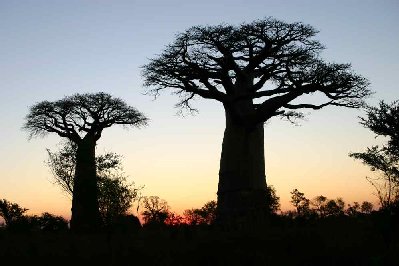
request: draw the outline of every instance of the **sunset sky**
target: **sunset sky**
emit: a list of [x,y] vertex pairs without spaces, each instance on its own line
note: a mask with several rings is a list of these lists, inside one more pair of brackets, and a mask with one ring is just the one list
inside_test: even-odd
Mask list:
[[[355,72],[368,78],[375,93],[367,102],[374,105],[380,100],[392,101],[399,98],[398,82],[399,68],[399,1],[348,1],[285,1],[251,0],[153,1],[85,1],[0,0],[0,182],[0,199],[4,198],[28,208],[33,215],[46,211],[70,218],[70,199],[51,183],[51,174],[45,163],[47,159],[46,148],[57,149],[60,138],[55,135],[28,140],[28,133],[21,129],[29,106],[43,100],[56,100],[71,94],[103,91],[121,98],[151,118],[147,128],[127,130],[117,127],[106,130],[98,143],[97,152],[111,151],[122,155],[125,173],[138,185],[145,185],[144,195],[157,195],[166,200],[174,211],[181,213],[184,209],[202,206],[205,202],[216,198],[220,154],[224,127],[224,113],[221,105],[213,101],[199,99],[194,103],[200,112],[196,115],[179,116],[174,106],[178,99],[167,92],[156,100],[144,94],[140,67],[161,52],[174,38],[175,34],[195,25],[238,24],[270,16],[289,22],[299,21],[312,25],[320,31],[316,38],[328,48],[321,55],[325,60],[340,63],[351,63]],[[362,150],[383,140],[374,138],[373,134],[359,124],[358,116],[364,115],[364,111],[333,107],[311,112],[298,127],[276,118],[265,124],[265,145],[267,182],[275,187],[281,200],[283,210],[290,209],[290,191],[296,188],[310,198],[321,194],[329,198],[343,197],[346,202],[369,200],[376,203],[373,189],[365,179],[365,175],[373,175],[366,166],[348,157],[348,153]]]

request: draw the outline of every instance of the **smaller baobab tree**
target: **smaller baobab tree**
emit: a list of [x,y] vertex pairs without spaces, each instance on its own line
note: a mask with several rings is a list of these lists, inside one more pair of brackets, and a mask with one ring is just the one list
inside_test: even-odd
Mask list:
[[105,93],[101,92],[100,93],[84,94],[76,94],[72,96],[68,96],[60,100],[52,102],[48,101],[43,101],[31,106],[25,122],[24,127],[30,134],[30,138],[37,136],[44,136],[49,133],[55,133],[64,138],[68,139],[77,145],[76,156],[76,162],[73,186],[71,230],[81,232],[96,230],[100,226],[101,220],[99,211],[97,179],[96,174],[95,149],[96,143],[100,138],[104,129],[114,125],[133,126],[138,127],[146,125],[148,120],[145,116],[133,107],[129,106],[122,100]]
[[[133,202],[138,201],[141,189],[145,186],[136,186],[132,183],[127,182],[127,177],[123,172],[121,156],[112,152],[105,153],[95,156],[98,193],[99,210],[103,221],[103,225],[109,227],[114,223],[122,216],[126,215]],[[76,163],[76,154],[77,146],[69,140],[62,144],[61,150],[53,152],[47,149],[48,155],[48,159],[47,163],[53,175],[53,182],[65,192],[72,200],[74,183],[74,175]]]

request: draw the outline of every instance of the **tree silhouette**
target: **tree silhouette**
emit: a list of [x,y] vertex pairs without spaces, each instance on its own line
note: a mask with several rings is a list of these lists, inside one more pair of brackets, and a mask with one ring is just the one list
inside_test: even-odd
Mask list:
[[365,202],[362,202],[361,208],[361,212],[367,214],[371,213],[373,210],[373,204],[367,201],[363,201]]
[[53,215],[47,212],[44,212],[38,219],[40,230],[47,231],[66,231],[68,228],[68,222],[61,216],[59,216]]
[[217,202],[213,200],[206,203],[205,203],[203,207],[199,208],[188,209],[183,212],[186,223],[190,224],[191,225],[202,225],[211,224],[215,221],[216,215]]
[[357,202],[353,202],[353,204],[348,204],[348,209],[347,207],[346,213],[348,216],[355,217],[359,215],[361,211],[361,207],[359,203]]
[[[126,215],[128,210],[138,198],[138,194],[143,187],[135,187],[133,183],[127,184],[126,177],[123,173],[121,160],[121,156],[115,153],[107,152],[107,153],[95,156],[97,180],[99,209],[100,214],[105,225],[110,226],[115,220],[117,216]],[[48,158],[47,164],[50,168],[53,174],[55,184],[59,186],[66,193],[71,196],[73,195],[74,179],[74,171],[76,164],[76,157],[77,145],[70,141],[66,141],[62,146],[59,151],[53,152],[47,149],[49,160]]]
[[329,216],[337,216],[342,215],[344,214],[345,202],[341,199],[343,198],[337,198],[336,200],[332,199],[328,200],[323,207],[324,211],[323,209],[324,216],[328,217]]
[[268,185],[267,188],[267,204],[269,213],[277,213],[278,210],[280,210],[280,197],[278,197],[275,189],[272,185]]
[[145,210],[142,213],[142,214],[145,224],[156,225],[161,225],[165,224],[166,219],[167,219],[170,212],[169,209],[170,209],[166,201],[162,199],[157,196],[150,196],[146,197],[143,197],[143,206]]
[[[191,103],[196,96],[221,102],[225,110],[226,122],[221,154],[218,189],[218,221],[231,220],[238,216],[246,216],[253,212],[267,211],[267,199],[264,154],[264,123],[274,116],[284,117],[291,121],[296,118],[304,117],[300,110],[309,109],[320,109],[326,106],[339,106],[358,108],[364,104],[363,99],[370,94],[367,80],[353,72],[349,64],[326,63],[318,56],[323,47],[319,42],[313,39],[317,32],[313,27],[302,23],[287,23],[270,18],[236,26],[229,25],[207,26],[195,26],[177,35],[175,41],[166,47],[162,53],[143,67],[144,85],[151,87],[148,92],[156,96],[165,89],[170,89],[181,98],[176,106],[195,110]],[[309,95],[319,95],[311,100]]]
[[0,217],[2,217],[8,227],[10,226],[16,221],[24,216],[24,214],[28,209],[20,207],[17,203],[12,203],[5,199],[1,199],[0,202]]
[[114,125],[135,126],[137,127],[146,125],[147,119],[144,115],[132,107],[127,105],[122,99],[115,98],[108,94],[100,92],[93,94],[76,94],[53,102],[47,101],[39,102],[31,107],[29,113],[26,117],[26,121],[24,128],[30,133],[30,137],[39,136],[43,136],[49,133],[55,133],[60,136],[68,139],[77,145],[75,174],[73,191],[72,208],[71,229],[75,231],[87,231],[96,230],[100,224],[100,215],[98,207],[98,193],[96,175],[95,152],[95,146],[104,129]]
[[326,209],[325,206],[328,201],[327,197],[323,196],[324,195],[320,195],[315,197],[310,201],[310,203],[313,207],[314,212],[320,217],[322,217],[326,216],[326,212],[325,214]]
[[377,107],[367,106],[366,111],[367,116],[365,118],[361,118],[361,124],[376,134],[376,136],[383,136],[387,138],[387,142],[385,145],[368,147],[365,152],[355,153],[350,153],[349,156],[362,161],[362,162],[370,167],[372,171],[377,171],[380,175],[376,177],[365,177],[375,188],[382,208],[389,208],[394,205],[395,202],[399,202],[399,102],[395,101],[389,105],[382,100]]
[[296,189],[294,189],[291,193],[291,201],[290,201],[296,209],[298,216],[305,216],[309,214],[310,212],[310,201],[309,199],[305,197],[304,193],[301,192]]

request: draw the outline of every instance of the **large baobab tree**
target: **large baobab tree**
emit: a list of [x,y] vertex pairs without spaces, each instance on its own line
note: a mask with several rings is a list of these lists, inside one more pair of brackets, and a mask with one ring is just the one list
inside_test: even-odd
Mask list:
[[224,105],[226,121],[220,164],[218,191],[218,221],[230,220],[238,216],[246,216],[266,209],[266,187],[264,153],[264,123],[274,116],[281,116],[291,120],[302,117],[301,109],[320,109],[326,106],[339,106],[357,108],[363,105],[364,98],[370,94],[367,80],[353,72],[350,65],[324,62],[319,56],[324,47],[313,38],[317,32],[313,27],[302,23],[287,23],[271,18],[234,26],[225,24],[216,26],[195,26],[177,35],[175,40],[165,48],[163,52],[143,67],[144,85],[156,96],[165,89],[170,89],[181,97],[177,106],[194,110],[190,102],[197,96],[217,101]]
[[97,93],[93,94],[76,94],[54,102],[46,101],[40,102],[30,107],[29,113],[26,117],[24,128],[29,131],[30,137],[45,135],[49,133],[55,133],[64,138],[68,139],[77,145],[76,156],[76,163],[73,187],[72,208],[71,229],[80,232],[95,230],[100,226],[100,217],[98,201],[98,191],[96,174],[95,151],[96,143],[101,136],[104,129],[114,125],[135,126],[137,127],[146,125],[148,119],[133,107],[129,106],[122,100],[105,93]]

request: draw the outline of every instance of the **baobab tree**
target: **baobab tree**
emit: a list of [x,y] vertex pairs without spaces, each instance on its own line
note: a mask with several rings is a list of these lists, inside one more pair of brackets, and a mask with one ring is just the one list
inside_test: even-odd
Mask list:
[[[98,193],[98,201],[100,214],[102,218],[103,225],[108,227],[117,221],[119,217],[127,214],[128,210],[134,202],[139,200],[140,191],[143,189],[143,185],[139,187],[127,182],[127,177],[123,171],[121,155],[111,152],[95,156]],[[74,184],[74,176],[76,164],[76,155],[77,145],[70,141],[63,142],[60,150],[53,152],[47,149],[48,157],[47,163],[53,175],[53,182],[65,192],[72,200]]]
[[73,187],[71,229],[80,232],[95,230],[100,226],[100,217],[98,201],[98,191],[96,175],[95,150],[96,143],[99,139],[104,129],[114,125],[133,126],[138,127],[146,125],[148,120],[144,115],[134,108],[128,105],[122,100],[101,92],[92,94],[76,94],[54,102],[46,101],[39,102],[31,107],[29,113],[26,117],[24,128],[30,133],[30,137],[39,136],[43,136],[49,133],[55,133],[64,138],[68,139],[77,145],[76,156],[76,163]]
[[264,123],[273,117],[280,116],[292,121],[303,116],[302,110],[307,109],[317,110],[327,106],[338,106],[357,108],[364,104],[364,98],[371,93],[366,79],[352,71],[350,64],[327,63],[318,56],[324,47],[314,37],[318,32],[312,27],[302,23],[288,23],[270,18],[249,23],[244,23],[238,26],[224,24],[216,26],[195,26],[177,35],[174,41],[166,47],[162,53],[143,66],[144,85],[148,87],[148,93],[158,96],[161,91],[168,89],[181,97],[176,106],[195,110],[191,103],[197,96],[219,102],[224,106],[226,121],[220,164],[218,191],[218,221],[230,220],[238,216],[246,216],[266,210],[266,185],[264,151]]

